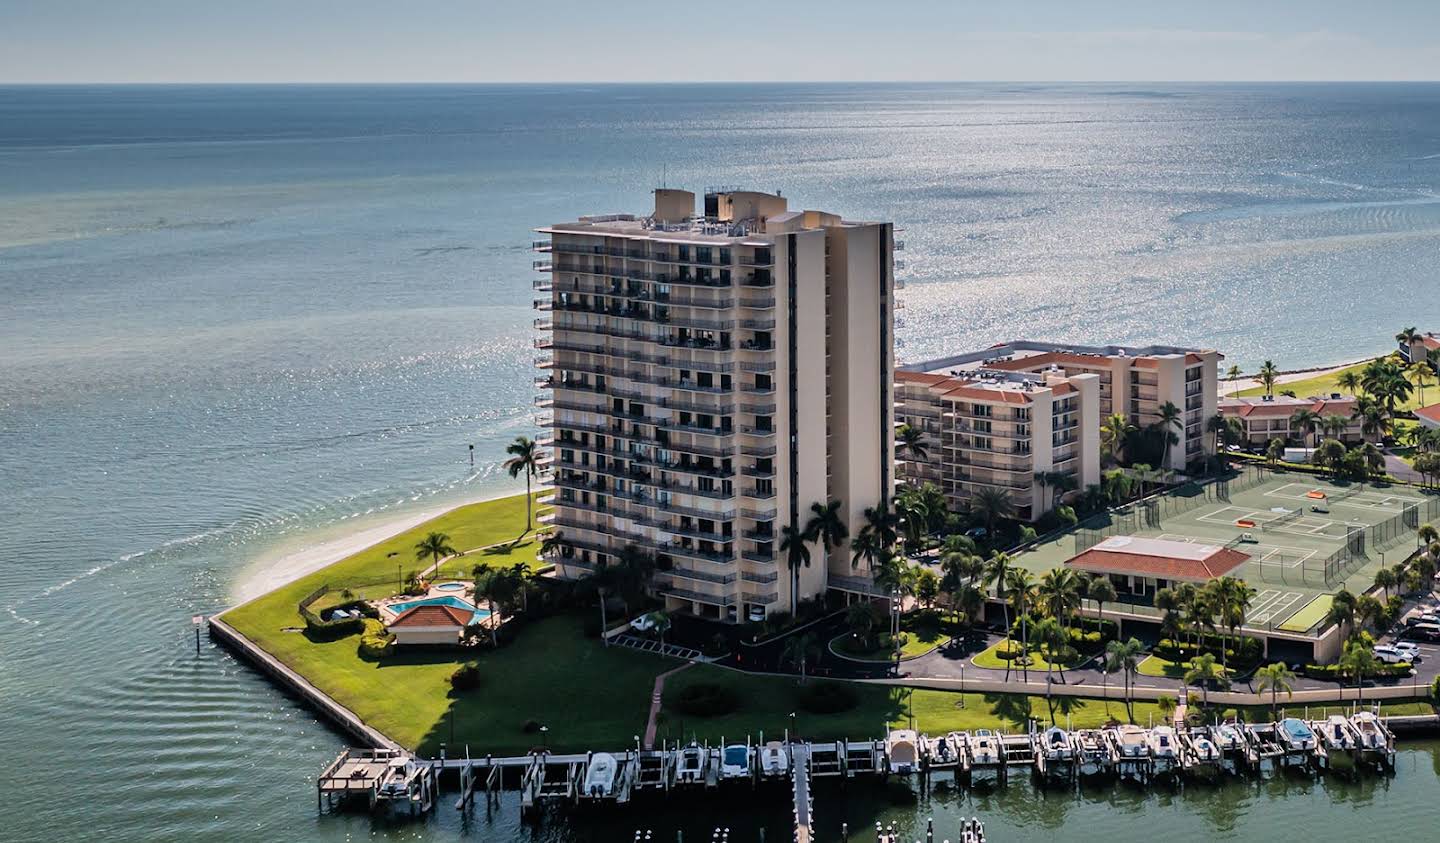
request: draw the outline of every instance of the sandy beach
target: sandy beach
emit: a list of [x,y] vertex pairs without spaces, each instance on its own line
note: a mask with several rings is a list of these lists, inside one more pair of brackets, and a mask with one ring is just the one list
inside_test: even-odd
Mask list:
[[[1276,381],[1277,385],[1328,375],[1367,362],[1385,354],[1381,353],[1348,362],[1326,366],[1283,371],[1279,374]],[[1239,391],[1262,386],[1257,377],[1242,377],[1232,383],[1224,378],[1222,369],[1219,385],[1222,397],[1229,396]]]
[[243,603],[338,561],[419,524],[462,506],[508,496],[513,492],[500,492],[437,506],[400,513],[385,514],[367,521],[355,519],[323,527],[275,548],[258,558],[241,572],[231,592],[235,604]]

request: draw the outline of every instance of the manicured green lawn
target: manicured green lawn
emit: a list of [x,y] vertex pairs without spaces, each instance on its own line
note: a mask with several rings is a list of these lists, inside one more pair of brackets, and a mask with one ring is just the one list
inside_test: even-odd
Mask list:
[[[1275,395],[1285,391],[1292,391],[1296,396],[1303,397],[1320,395],[1325,396],[1338,392],[1349,393],[1338,385],[1338,379],[1344,371],[1362,372],[1366,364],[1362,363],[1344,370],[1286,383],[1277,383],[1274,388]],[[1402,410],[1413,410],[1421,406],[1420,393],[1417,388],[1407,401],[1397,407]],[[1427,402],[1434,402],[1440,395],[1433,378],[1427,381],[1426,396]],[[1238,391],[1241,397],[1264,395],[1265,391],[1263,387],[1258,386]],[[1222,385],[1223,391],[1226,396],[1231,394],[1230,390]]]
[[[922,689],[906,690],[903,700],[906,714],[914,712],[916,729],[928,733],[970,730],[981,728],[1023,730],[1028,719],[1033,717],[1043,723],[1068,724],[1073,728],[1098,728],[1113,720],[1146,724],[1152,716],[1158,721],[1161,717],[1155,703],[1137,702],[1133,703],[1133,717],[1123,701],[1054,696],[1048,704],[1044,696],[1029,696],[948,692]],[[903,717],[896,725],[907,722],[909,717]]]
[[[397,593],[400,580],[432,563],[428,560],[416,560],[415,545],[431,531],[448,534],[451,546],[462,552],[518,538],[525,527],[524,494],[463,506],[403,532],[226,613],[225,619],[253,640],[302,623],[296,607],[299,601],[325,584],[337,590],[326,597],[330,602],[340,600],[339,589],[348,588],[358,597],[376,599]],[[532,532],[526,540],[512,547],[508,545],[459,557],[442,568],[442,575],[456,575],[469,580],[474,565],[507,566],[520,562],[537,568],[538,541]]]
[[[1000,657],[996,651],[1007,643],[1002,641],[971,657],[971,663],[978,667],[997,670],[1005,670],[1007,666],[1007,660]],[[1030,659],[1028,670],[1033,673],[1037,671],[1043,674],[1047,669],[1048,663],[1039,648],[1032,645],[1029,655]],[[1021,667],[1017,660],[1009,662],[1012,671],[1019,671]],[[1055,663],[1053,667],[1056,671],[1073,665]]]
[[[906,640],[901,649],[902,659],[923,655],[950,642],[951,636],[945,629],[950,624],[945,624],[929,613],[907,615],[902,621],[902,631],[906,633]],[[851,658],[869,661],[889,661],[894,659],[893,650],[878,646],[864,648],[858,647],[858,639],[851,633],[843,633],[831,640],[830,645],[836,652]]]
[[[1177,663],[1163,658],[1157,655],[1151,655],[1140,662],[1136,669],[1137,673],[1146,676],[1160,678],[1182,679],[1185,673],[1189,668],[1188,664]],[[1235,674],[1235,670],[1228,670],[1227,674],[1232,678]]]

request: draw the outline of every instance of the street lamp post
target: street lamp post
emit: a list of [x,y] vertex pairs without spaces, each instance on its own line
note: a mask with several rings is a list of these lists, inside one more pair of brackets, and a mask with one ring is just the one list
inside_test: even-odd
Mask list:
[[542,738],[542,749],[548,751],[548,733],[549,729],[547,725],[541,725],[539,728]]

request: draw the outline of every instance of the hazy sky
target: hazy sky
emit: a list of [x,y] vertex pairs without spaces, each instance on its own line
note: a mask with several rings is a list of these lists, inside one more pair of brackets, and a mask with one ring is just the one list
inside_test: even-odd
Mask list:
[[1440,0],[1246,0],[1029,2],[1025,0],[970,2],[727,0],[501,2],[489,0],[0,0],[0,82],[260,82],[871,80],[1440,80]]

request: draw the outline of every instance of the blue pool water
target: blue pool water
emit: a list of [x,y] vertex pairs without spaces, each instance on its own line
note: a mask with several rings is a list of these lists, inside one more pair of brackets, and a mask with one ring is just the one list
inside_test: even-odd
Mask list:
[[453,591],[462,590],[466,587],[464,583],[454,582],[437,584],[435,587],[437,590],[448,591]]
[[389,608],[398,615],[416,606],[429,605],[442,605],[471,611],[475,614],[470,623],[474,623],[489,617],[490,612],[460,598],[452,596],[442,596],[392,604]]

